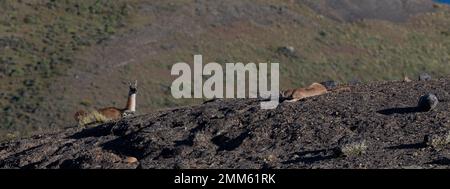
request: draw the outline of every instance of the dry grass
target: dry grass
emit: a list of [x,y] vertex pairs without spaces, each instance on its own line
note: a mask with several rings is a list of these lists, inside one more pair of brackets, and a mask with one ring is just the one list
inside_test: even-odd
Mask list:
[[357,156],[361,155],[365,153],[368,147],[367,146],[365,141],[360,141],[362,142],[356,142],[348,144],[345,145],[341,147],[341,151],[344,156],[348,157]]
[[427,137],[426,142],[427,146],[429,146],[436,149],[445,148],[449,143],[450,145],[450,132],[448,132],[443,135],[432,135]]
[[78,122],[79,126],[80,126],[84,127],[88,125],[95,124],[105,123],[111,120],[109,119],[102,114],[95,110],[90,112],[85,114],[85,115],[80,116],[80,118]]

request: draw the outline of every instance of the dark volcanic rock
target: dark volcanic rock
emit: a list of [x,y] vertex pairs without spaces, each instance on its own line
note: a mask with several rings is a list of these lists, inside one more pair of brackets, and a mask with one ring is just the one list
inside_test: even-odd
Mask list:
[[425,95],[424,95],[419,98],[418,105],[417,107],[422,110],[425,111],[429,111],[435,109],[437,105],[439,102],[437,97],[433,94],[427,94]]
[[[424,136],[448,132],[450,119],[449,79],[443,79],[426,82],[382,82],[353,86],[351,91],[333,92],[294,103],[283,102],[274,110],[260,110],[260,101],[255,99],[239,100],[215,100],[201,105],[161,111],[143,115],[129,117],[117,122],[108,123],[92,128],[85,129],[74,127],[65,130],[7,142],[0,144],[0,168],[190,168],[404,168],[411,167],[434,168],[450,168],[450,163],[441,159],[446,159],[450,151],[441,140],[436,140],[440,150],[424,145]],[[416,107],[417,100],[411,96],[419,96],[429,91],[440,97],[440,104],[432,111],[406,111],[404,107]],[[380,110],[392,109],[397,108],[393,113],[384,113]],[[342,155],[338,149],[347,149],[342,151],[351,155]]]
[[427,73],[421,73],[419,76],[419,81],[428,81],[432,79],[432,77]]
[[283,46],[285,47],[281,47],[277,48],[277,53],[284,55],[284,56],[292,58],[296,58],[297,56],[295,50],[295,48],[291,46]]
[[337,81],[329,80],[330,81],[326,81],[319,83],[321,84],[327,88],[327,90],[331,90],[337,88],[339,84]]

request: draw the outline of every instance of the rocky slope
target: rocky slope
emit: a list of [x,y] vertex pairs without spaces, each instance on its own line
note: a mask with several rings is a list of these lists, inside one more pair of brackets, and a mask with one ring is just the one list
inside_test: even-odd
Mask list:
[[[294,103],[283,102],[275,110],[260,110],[260,101],[255,99],[239,100],[213,100],[197,106],[177,108],[134,117],[85,129],[75,127],[51,133],[45,133],[32,137],[0,144],[0,168],[191,168],[449,168],[450,162],[448,158],[449,148],[445,139],[426,143],[425,136],[439,136],[448,137],[447,132],[450,128],[450,93],[450,79],[438,79],[440,80],[404,82],[381,82],[351,86],[351,91],[335,92]],[[428,112],[421,112],[415,109],[418,98],[425,93],[434,93],[440,101],[436,109]]]

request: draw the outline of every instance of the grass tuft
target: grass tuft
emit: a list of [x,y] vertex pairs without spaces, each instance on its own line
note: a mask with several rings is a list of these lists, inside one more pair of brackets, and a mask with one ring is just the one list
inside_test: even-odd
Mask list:
[[426,145],[433,148],[438,149],[445,148],[449,143],[450,145],[450,132],[448,132],[443,135],[433,134],[435,135],[426,136],[425,141]]
[[365,141],[360,141],[362,142],[356,142],[348,144],[342,146],[340,151],[341,151],[344,156],[349,157],[357,156],[361,155],[365,153],[368,147]]

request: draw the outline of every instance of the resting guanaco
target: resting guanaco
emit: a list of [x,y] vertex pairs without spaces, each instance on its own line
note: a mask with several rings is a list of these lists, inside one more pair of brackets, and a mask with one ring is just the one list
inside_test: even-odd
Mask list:
[[327,93],[331,91],[346,91],[351,89],[348,87],[342,87],[330,90],[329,90],[323,85],[319,83],[314,83],[309,86],[304,88],[290,89],[281,92],[281,97],[289,102],[293,102],[298,101],[302,99],[314,96],[322,95]]
[[[108,120],[116,120],[120,119],[128,114],[133,114],[136,110],[136,102],[137,86],[137,82],[136,80],[134,84],[129,83],[129,90],[127,103],[125,108],[121,109],[122,108],[110,107],[98,109],[96,111],[103,116]],[[75,114],[75,119],[78,123],[83,117],[88,115],[88,113],[82,110],[81,110],[76,113]]]
[[87,112],[86,112],[83,110],[79,110],[79,111],[75,113],[74,118],[77,122],[81,122],[79,121],[84,117],[88,115]]

